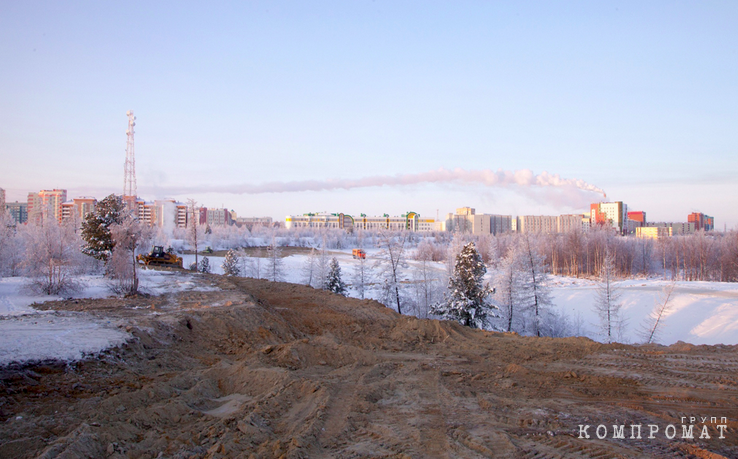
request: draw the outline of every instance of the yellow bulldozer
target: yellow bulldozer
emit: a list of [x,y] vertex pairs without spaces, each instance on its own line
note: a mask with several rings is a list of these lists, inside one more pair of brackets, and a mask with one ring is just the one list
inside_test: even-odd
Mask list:
[[138,263],[147,266],[159,266],[183,268],[183,259],[175,254],[170,247],[166,252],[162,246],[154,246],[149,254],[141,254],[137,256]]

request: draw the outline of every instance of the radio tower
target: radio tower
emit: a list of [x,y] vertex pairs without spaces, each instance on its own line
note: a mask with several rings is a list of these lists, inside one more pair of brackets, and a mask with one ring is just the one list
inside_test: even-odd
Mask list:
[[128,121],[128,128],[126,132],[127,136],[126,154],[124,180],[123,200],[129,207],[129,209],[135,209],[135,203],[137,196],[136,176],[135,169],[134,140],[135,117],[132,110],[127,111]]

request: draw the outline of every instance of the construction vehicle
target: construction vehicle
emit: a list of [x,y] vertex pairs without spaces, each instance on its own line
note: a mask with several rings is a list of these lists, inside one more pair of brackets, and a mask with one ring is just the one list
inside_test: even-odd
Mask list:
[[360,258],[358,259],[364,259],[366,258],[366,254],[364,250],[362,249],[353,249],[352,251],[352,255],[354,259]]
[[171,248],[166,250],[165,252],[163,246],[154,246],[149,254],[141,254],[137,256],[138,263],[147,266],[157,266],[174,267],[183,268],[183,259],[175,254]]

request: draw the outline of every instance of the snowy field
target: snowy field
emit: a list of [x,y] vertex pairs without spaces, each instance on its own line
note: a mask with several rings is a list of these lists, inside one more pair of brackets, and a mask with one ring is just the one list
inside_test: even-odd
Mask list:
[[[61,297],[25,294],[23,286],[25,278],[2,278],[0,282],[0,366],[16,361],[38,361],[48,359],[77,360],[83,357],[123,343],[129,338],[129,334],[118,328],[119,322],[112,320],[102,320],[83,313],[71,312],[39,311],[29,306],[33,303],[60,300]],[[141,270],[141,290],[156,295],[168,292],[204,289],[195,285],[190,277],[167,272]],[[103,298],[112,295],[106,286],[106,281],[100,276],[88,276],[81,279],[85,285],[84,291],[72,297],[81,298]]]
[[[656,342],[667,345],[682,341],[694,344],[738,344],[738,284],[714,282],[677,282],[670,305],[671,309],[664,321]],[[572,326],[572,333],[598,340],[598,318],[593,308],[597,283],[591,280],[561,277],[551,277],[553,302],[558,311],[566,315]],[[619,284],[622,290],[622,312],[625,322],[619,342],[638,344],[643,342],[642,329],[663,289],[670,282],[654,278],[646,279],[625,280]],[[302,271],[308,255],[292,255],[284,259],[285,282],[304,283]],[[342,278],[347,284],[351,284],[351,277],[358,260],[353,259],[350,250],[329,251],[329,255],[337,258],[342,269]],[[213,273],[222,273],[223,257],[209,257]],[[366,267],[372,267],[376,261],[377,249],[367,249]],[[404,272],[406,281],[412,282],[412,269],[420,263],[410,260]],[[445,263],[431,263],[431,268],[440,274],[446,271]],[[366,297],[379,299],[379,288],[367,289]],[[262,277],[266,276],[267,260],[262,258],[260,262],[263,272]],[[185,266],[194,261],[194,255],[185,255]],[[356,296],[356,290],[350,289],[350,296]]]
[[[23,293],[23,278],[0,278],[0,366],[12,362],[50,359],[75,360],[125,342],[130,336],[121,329],[115,321],[99,319],[82,313],[47,311],[38,311],[30,307],[31,303],[56,300],[60,297],[30,295]],[[667,345],[682,341],[694,344],[738,344],[738,284],[710,282],[677,282],[670,309],[656,342]],[[555,307],[568,318],[573,334],[597,339],[597,316],[593,309],[597,283],[590,280],[559,277],[552,277],[552,294]],[[627,322],[618,341],[629,343],[643,343],[641,331],[647,317],[667,282],[659,278],[621,281],[623,314]],[[141,270],[142,291],[155,295],[171,292],[203,289],[193,282],[191,277],[169,272]],[[306,253],[283,258],[284,281],[295,283],[304,283],[303,267],[308,257]],[[81,298],[103,298],[111,295],[102,277],[85,277],[85,290],[75,296]],[[349,286],[357,260],[352,258],[350,250],[329,251],[329,256],[337,258],[342,269],[342,278]],[[213,273],[222,274],[223,257],[208,256]],[[403,276],[410,286],[413,270],[420,263],[410,260]],[[366,267],[371,269],[376,262],[377,249],[367,249]],[[251,258],[252,266],[258,260],[262,277],[266,277],[268,259]],[[430,263],[430,270],[440,276],[447,270],[444,263]],[[367,288],[366,297],[377,299],[380,295],[378,284]],[[194,261],[194,255],[184,255],[185,266]],[[357,292],[350,288],[350,296],[357,296]]]

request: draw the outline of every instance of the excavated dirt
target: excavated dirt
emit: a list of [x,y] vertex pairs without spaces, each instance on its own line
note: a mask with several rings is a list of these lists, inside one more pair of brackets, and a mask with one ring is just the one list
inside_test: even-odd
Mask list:
[[[738,457],[738,349],[734,346],[649,346],[603,345],[584,338],[539,339],[467,329],[456,324],[401,316],[375,302],[349,299],[299,285],[201,275],[200,280],[221,287],[217,291],[180,293],[161,297],[54,302],[39,306],[125,320],[132,338],[128,344],[86,361],[68,365],[52,362],[0,369],[0,458],[122,458],[191,457],[390,458],[613,458]],[[724,439],[708,419],[710,439],[682,439],[681,416],[728,418]],[[630,424],[643,424],[642,439],[630,439]],[[625,439],[613,439],[612,426],[626,424]],[[590,425],[590,439],[579,438],[579,425]],[[599,424],[607,426],[607,437],[599,440],[594,433]],[[663,434],[669,424],[675,425],[678,435],[672,440]],[[660,426],[654,439],[648,439],[647,424]],[[694,437],[698,437],[703,423],[698,420]]]

